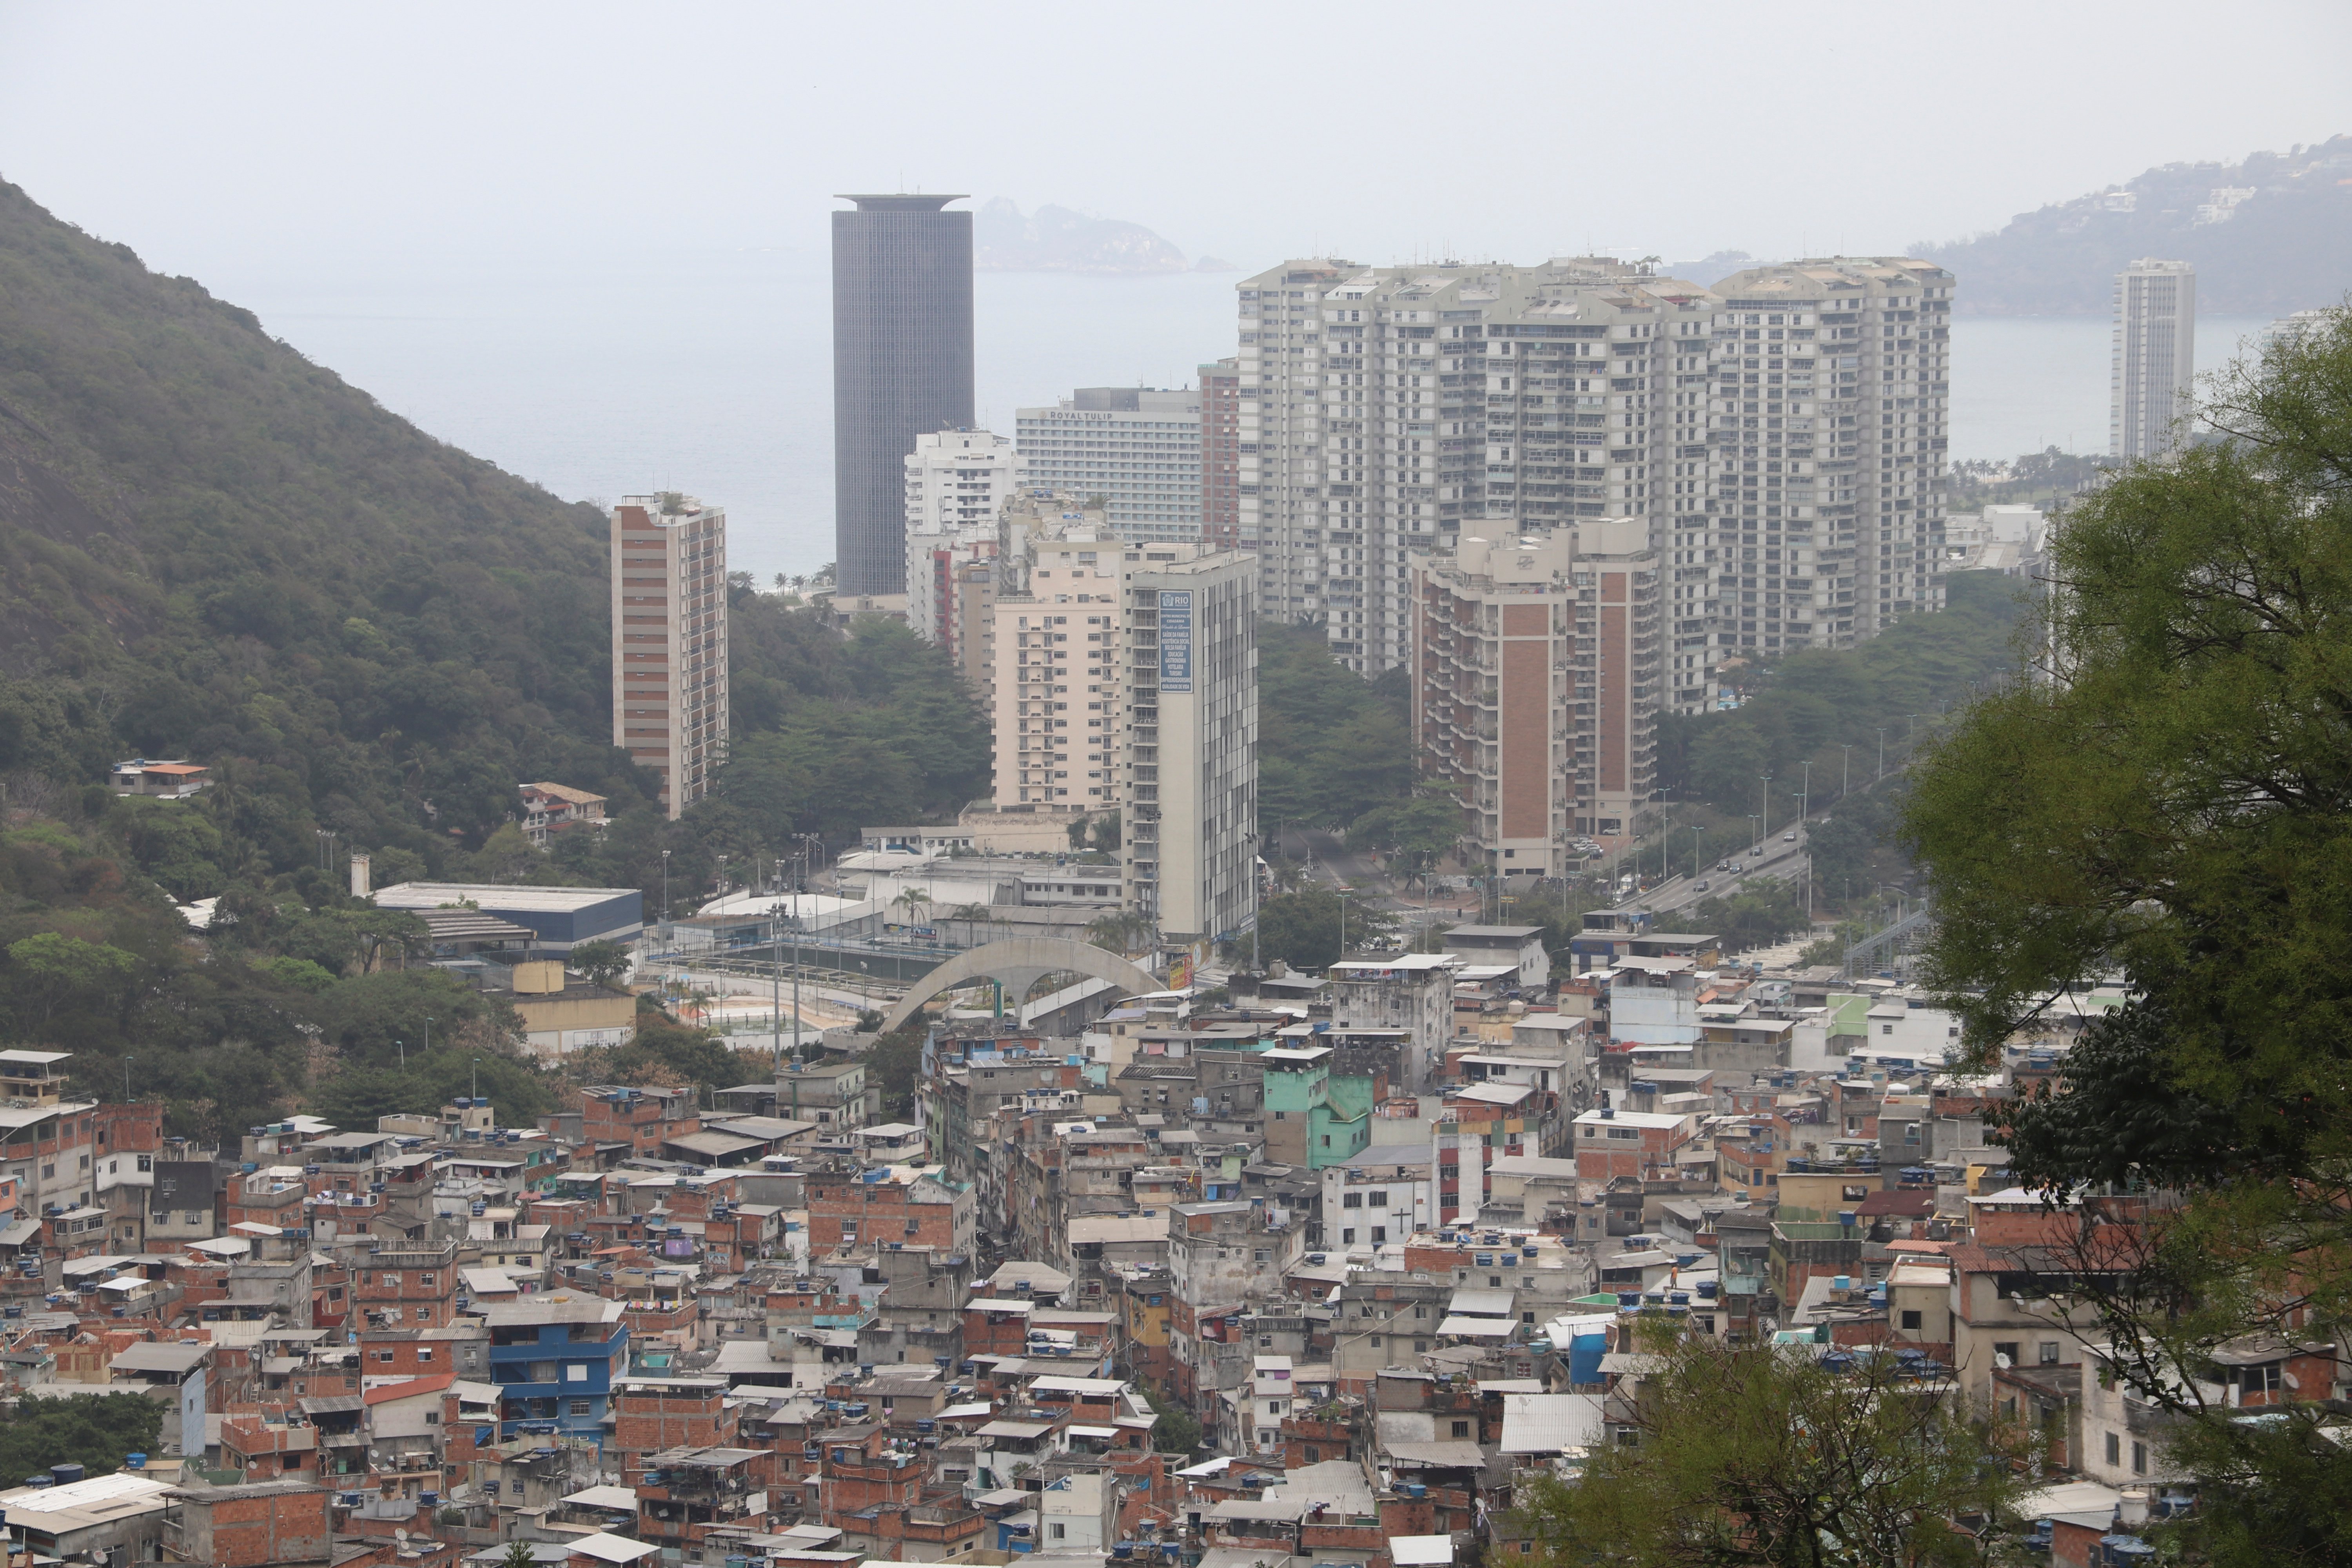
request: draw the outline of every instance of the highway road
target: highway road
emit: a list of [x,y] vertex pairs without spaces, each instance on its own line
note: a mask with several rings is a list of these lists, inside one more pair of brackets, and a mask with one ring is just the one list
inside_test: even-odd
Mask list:
[[[1710,898],[1724,897],[1758,879],[1790,881],[1802,874],[1807,836],[1801,826],[1779,830],[1764,841],[1760,857],[1744,849],[1730,857],[1717,856],[1706,862],[1696,879],[1686,870],[1624,902],[1622,907],[1662,914],[1682,910]],[[1728,859],[1730,870],[1716,870],[1717,862]]]

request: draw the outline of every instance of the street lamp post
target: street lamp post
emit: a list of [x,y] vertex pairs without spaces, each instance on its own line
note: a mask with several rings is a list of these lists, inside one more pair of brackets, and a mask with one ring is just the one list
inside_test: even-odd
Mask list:
[[1885,727],[1877,727],[1878,747],[1877,781],[1884,781],[1884,761]]
[[1801,791],[1801,827],[1809,816],[1810,771],[1810,759],[1806,759],[1801,764],[1804,770],[1802,785]]
[[1771,774],[1761,775],[1762,828],[1759,842],[1769,837],[1769,786],[1771,780]]
[[1700,845],[1705,830],[1703,826],[1693,825],[1691,830],[1694,834],[1694,880],[1699,876],[1701,866]]
[[1751,825],[1751,849],[1761,841],[1756,826],[1759,819],[1755,814],[1747,814]]
[[1850,786],[1850,761],[1851,744],[1842,744],[1842,769],[1840,795],[1842,798],[1847,794]]
[[670,910],[669,878],[670,849],[663,849],[661,853],[663,881],[662,920],[666,922],[669,920]]
[[1345,910],[1346,889],[1343,884],[1337,888],[1339,912],[1339,941],[1338,956],[1339,961],[1344,961],[1346,950],[1345,942]]

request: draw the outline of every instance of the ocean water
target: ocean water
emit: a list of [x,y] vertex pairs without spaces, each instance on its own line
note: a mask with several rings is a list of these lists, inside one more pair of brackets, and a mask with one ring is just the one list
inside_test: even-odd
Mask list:
[[[625,493],[676,488],[728,507],[732,564],[759,577],[807,572],[833,558],[830,309],[824,258],[803,250],[673,253],[637,265],[604,260],[532,271],[485,267],[341,283],[285,277],[223,280],[221,293],[256,310],[268,330],[433,434],[570,498],[603,501]],[[1078,385],[1192,384],[1198,364],[1234,352],[1234,274],[1175,274],[1135,279],[982,272],[976,280],[977,410],[982,425],[1010,435],[1014,407],[1051,403]],[[2002,458],[2054,444],[2074,450],[2105,449],[2109,331],[2104,319],[1963,319],[1954,327],[1952,456]],[[2210,317],[2200,322],[2200,368],[2221,363],[2261,321]]]

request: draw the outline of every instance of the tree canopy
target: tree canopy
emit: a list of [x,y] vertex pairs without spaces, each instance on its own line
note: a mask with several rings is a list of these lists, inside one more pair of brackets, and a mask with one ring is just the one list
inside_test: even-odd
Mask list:
[[2009,1459],[2023,1449],[1992,1424],[1969,1416],[1952,1385],[1918,1382],[1891,1354],[1811,1345],[1728,1344],[1702,1333],[1652,1333],[1653,1367],[1637,1377],[1625,1439],[1592,1447],[1581,1478],[1565,1484],[1546,1477],[1528,1487],[1520,1511],[1557,1568],[1596,1561],[1652,1568],[1917,1568],[1990,1561],[1990,1532],[2019,1488]]
[[1903,830],[1928,872],[1939,915],[1927,959],[1981,1059],[2062,1001],[2105,980],[2125,983],[2126,1002],[2094,1023],[2065,1058],[2059,1088],[2011,1105],[2003,1130],[2020,1180],[2053,1195],[2139,1194],[2127,1268],[2069,1270],[2099,1314],[2115,1369],[2141,1398],[2175,1416],[2174,1454],[2208,1480],[2204,1549],[2227,1563],[2352,1562],[2352,1531],[2304,1530],[2313,1498],[2352,1495],[2352,1455],[2313,1436],[2306,1409],[2260,1427],[2229,1412],[2210,1376],[2216,1348],[2254,1335],[2339,1336],[2352,1308],[2352,314],[2336,311],[2324,331],[2272,347],[2215,384],[2203,413],[2223,437],[2124,471],[2073,510],[2050,543],[2053,586],[2035,679],[1979,700],[1917,763]]

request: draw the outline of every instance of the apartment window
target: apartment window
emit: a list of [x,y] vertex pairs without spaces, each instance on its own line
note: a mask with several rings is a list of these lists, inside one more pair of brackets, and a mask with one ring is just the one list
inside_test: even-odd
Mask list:
[[2147,1468],[2147,1449],[2145,1442],[2135,1440],[2131,1447],[2131,1470],[2136,1475],[2145,1475]]
[[1270,1248],[1257,1248],[1253,1250],[1253,1261],[1262,1263],[1270,1261]]
[[2106,1464],[2112,1467],[2120,1464],[2120,1439],[2118,1435],[2113,1432],[2107,1432],[2105,1436],[2105,1459]]
[[1451,1436],[1457,1438],[1465,1438],[1470,1436],[1469,1423],[1465,1420],[1454,1420],[1451,1424]]
[[1356,1237],[1355,1229],[1351,1227],[1344,1227],[1340,1233],[1342,1245],[1351,1245],[1355,1242]]
[[1417,1319],[1425,1319],[1427,1315],[1427,1305],[1415,1305],[1412,1315]]
[[1918,1310],[1904,1310],[1900,1315],[1900,1327],[1907,1331],[1919,1331],[1922,1327],[1923,1313]]
[[417,1359],[421,1362],[428,1362],[434,1359],[435,1353],[433,1347],[427,1345],[419,1347],[417,1351]]
[[399,1274],[394,1273],[387,1273],[381,1276],[381,1286],[385,1289],[399,1289],[401,1281]]
[[1415,1352],[1425,1352],[1428,1348],[1428,1341],[1417,1338],[1413,1342]]
[[585,1363],[571,1363],[564,1365],[564,1380],[568,1382],[583,1382],[588,1380],[589,1369]]
[[391,1363],[394,1359],[394,1352],[390,1350],[381,1350],[376,1352],[376,1359],[381,1363]]
[[1368,1206],[1375,1208],[1383,1208],[1387,1206],[1389,1195],[1385,1190],[1376,1190],[1368,1195]]
[[2040,1342],[2038,1345],[2038,1359],[2041,1365],[2053,1365],[2059,1363],[2061,1350],[2059,1342]]
[[1363,1194],[1357,1193],[1348,1193],[1343,1195],[1342,1207],[1346,1209],[1354,1209],[1363,1207]]
[[1386,1240],[1386,1226],[1371,1226],[1370,1230],[1370,1243],[1376,1245],[1384,1244]]
[[1048,1525],[1048,1531],[1049,1539],[1059,1540],[1066,1539],[1066,1526],[1058,1522]]
[[2020,1365],[2020,1343],[2016,1342],[1995,1342],[1992,1347],[1997,1357],[2006,1357],[2008,1365]]
[[432,1272],[426,1272],[420,1275],[420,1288],[426,1289],[434,1289],[436,1284],[436,1275]]

